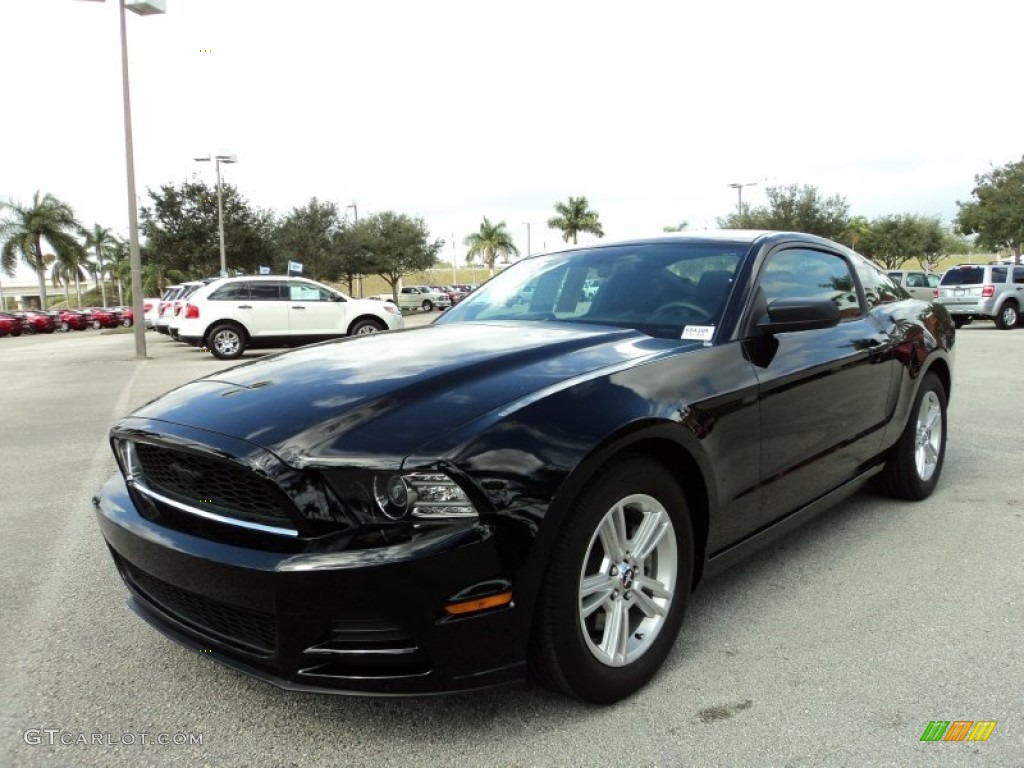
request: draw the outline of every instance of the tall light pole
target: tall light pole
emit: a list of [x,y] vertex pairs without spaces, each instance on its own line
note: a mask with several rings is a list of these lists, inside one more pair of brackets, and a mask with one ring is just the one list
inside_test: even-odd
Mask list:
[[748,183],[730,183],[728,186],[737,190],[738,198],[737,212],[742,214],[742,189],[745,187],[758,185],[755,181]]
[[140,359],[146,359],[146,349],[141,261],[138,232],[137,200],[136,196],[132,132],[125,12],[126,8],[139,15],[161,14],[166,12],[166,0],[119,0],[119,8],[124,125],[129,221],[129,238],[134,337],[136,357]]
[[354,200],[352,203],[346,206],[346,210],[350,208],[354,210],[354,222],[358,225],[358,209],[357,205]]
[[198,157],[194,159],[198,162],[208,162],[214,159],[216,166],[216,183],[218,206],[218,217],[220,260],[220,273],[222,277],[228,276],[226,261],[222,191],[222,185],[220,167],[221,163],[229,164],[237,162],[237,155],[220,154],[213,156]]
[[531,256],[531,228],[532,222],[522,222],[526,225],[527,241],[527,257]]

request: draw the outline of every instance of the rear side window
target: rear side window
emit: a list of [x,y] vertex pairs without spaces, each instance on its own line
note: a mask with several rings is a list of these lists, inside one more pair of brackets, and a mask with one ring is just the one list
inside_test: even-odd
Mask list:
[[1006,267],[993,267],[991,271],[992,275],[992,283],[1005,283],[1007,280],[1008,271]]
[[941,286],[975,285],[984,283],[984,267],[970,266],[968,267],[956,267],[949,270],[944,274],[941,280]]
[[219,287],[210,294],[209,299],[214,300],[247,300],[250,298],[248,281],[237,281]]
[[252,300],[263,301],[272,301],[281,300],[286,298],[286,291],[285,286],[282,282],[260,281],[253,281],[250,285],[250,292]]
[[1024,267],[1016,267],[1012,269],[1013,281],[1016,284],[1024,284]]
[[883,304],[890,303],[910,297],[900,285],[900,281],[894,278],[892,273],[886,274],[868,261],[859,260],[855,262],[856,270],[862,284],[866,301],[870,308]]

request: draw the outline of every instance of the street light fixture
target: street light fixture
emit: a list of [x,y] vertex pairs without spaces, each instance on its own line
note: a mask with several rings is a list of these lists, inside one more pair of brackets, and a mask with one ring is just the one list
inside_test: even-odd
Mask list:
[[125,8],[139,15],[161,14],[166,12],[166,0],[119,0],[124,127],[129,216],[129,241],[134,335],[136,358],[145,359],[147,355],[146,348],[141,261],[138,231],[138,220],[134,165],[126,31]]
[[353,209],[354,213],[354,222],[358,225],[358,210],[357,205],[354,200],[352,203],[346,206],[346,210],[349,208]]
[[738,198],[738,202],[737,209],[738,213],[742,214],[742,188],[750,186],[756,186],[758,182],[751,182],[749,183],[730,183],[728,186],[737,190]]
[[218,221],[220,256],[220,277],[228,277],[225,246],[223,212],[222,187],[220,167],[221,163],[229,164],[237,162],[237,155],[218,154],[214,156],[195,157],[196,162],[208,162],[214,159],[216,166],[216,183],[218,206]]

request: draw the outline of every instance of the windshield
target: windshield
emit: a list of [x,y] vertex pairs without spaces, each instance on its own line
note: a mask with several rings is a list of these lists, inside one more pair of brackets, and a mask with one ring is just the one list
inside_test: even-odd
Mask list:
[[741,258],[749,246],[736,243],[653,243],[584,249],[530,258],[508,268],[447,312],[437,323],[485,321],[521,321],[578,322],[634,328],[656,337],[679,338],[685,325],[717,325]]

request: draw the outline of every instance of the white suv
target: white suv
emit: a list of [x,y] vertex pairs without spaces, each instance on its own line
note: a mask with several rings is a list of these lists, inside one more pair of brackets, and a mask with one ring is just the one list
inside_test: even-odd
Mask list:
[[189,297],[181,314],[177,331],[179,339],[192,345],[207,347],[217,359],[236,359],[250,346],[283,346],[353,335],[404,328],[403,318],[395,305],[384,302],[351,298],[328,286],[303,278],[275,276],[244,276],[218,279],[203,287]]

